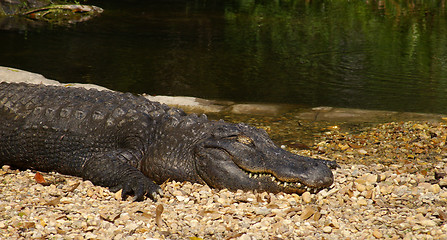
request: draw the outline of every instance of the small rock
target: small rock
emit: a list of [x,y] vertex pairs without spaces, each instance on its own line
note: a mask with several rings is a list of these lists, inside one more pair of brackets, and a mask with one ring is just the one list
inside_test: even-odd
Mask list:
[[440,201],[447,202],[447,192],[443,192],[439,194]]
[[120,239],[123,239],[125,237],[123,235],[125,234],[119,233],[115,235],[114,239],[118,239],[116,240]]
[[356,202],[361,206],[365,206],[369,204],[367,202],[366,199],[362,198],[361,198]]
[[271,213],[271,210],[265,207],[261,207],[263,208],[259,208],[255,210],[255,213],[258,215],[267,215]]
[[130,218],[129,214],[125,212],[123,213],[121,213],[119,218],[121,219],[119,220],[126,221],[130,219]]
[[63,197],[60,199],[60,203],[67,204],[73,203],[73,199],[71,198]]
[[444,211],[440,210],[438,210],[439,219],[441,219],[443,221],[447,221],[447,215]]
[[359,192],[362,192],[366,190],[366,186],[362,184],[357,184],[357,186],[356,187]]
[[381,180],[381,176],[374,174],[367,174],[363,176],[362,176],[368,184],[372,184],[376,183],[376,182]]
[[121,199],[122,201],[122,189],[121,189],[115,193],[114,196],[115,199],[120,201]]
[[178,196],[174,196],[176,197],[178,201],[182,202],[187,198],[185,196],[177,195]]
[[433,227],[437,225],[435,221],[428,219],[424,219],[419,222],[419,223],[424,226],[429,227]]
[[305,220],[311,217],[315,212],[315,211],[311,206],[307,206],[303,211],[300,217],[301,217],[302,220]]
[[138,224],[132,222],[128,224],[127,223],[124,229],[127,231],[136,231],[134,230],[138,228]]
[[336,229],[339,229],[340,227],[340,225],[336,219],[332,219],[330,223],[330,226]]
[[383,237],[383,235],[380,231],[376,229],[376,230],[373,231],[372,235],[376,238],[378,239]]
[[249,237],[251,236],[247,234],[243,234],[242,237],[241,235],[239,239],[242,240],[250,240],[253,238]]
[[423,189],[427,191],[431,191],[432,189],[431,184],[426,182],[422,182],[418,184],[418,188],[419,188]]
[[338,188],[334,188],[328,191],[325,189],[323,189],[327,191],[320,191],[321,196],[324,198],[325,198],[332,195],[340,190]]
[[324,233],[331,233],[332,231],[332,227],[328,226],[324,226],[326,227],[322,227],[324,228],[322,229]]
[[340,149],[340,150],[344,151],[349,148],[349,145],[345,144],[338,144],[338,146]]
[[363,149],[359,149],[358,152],[358,153],[362,155],[366,155],[369,153],[367,151]]
[[305,192],[302,194],[302,198],[305,203],[310,203],[311,201],[311,196],[310,192]]
[[85,239],[97,239],[98,238],[97,235],[91,232],[87,232],[85,236]]
[[30,237],[34,239],[39,239],[43,238],[42,235],[42,233],[38,232],[34,232],[32,236]]
[[436,194],[440,192],[441,190],[440,186],[438,184],[434,184],[432,185],[431,186],[431,192],[435,193]]
[[393,193],[394,187],[395,186],[391,185],[389,186],[382,186],[380,189],[381,194],[386,195],[390,194],[392,191]]
[[373,197],[373,190],[369,190],[367,191],[362,193],[363,196],[368,199],[372,199]]
[[88,197],[92,197],[96,192],[94,188],[88,188],[87,191],[87,193],[86,193]]
[[320,212],[316,211],[314,214],[312,219],[315,221],[318,221],[321,217],[322,214]]
[[447,187],[447,178],[444,178],[440,180],[439,185],[443,187]]

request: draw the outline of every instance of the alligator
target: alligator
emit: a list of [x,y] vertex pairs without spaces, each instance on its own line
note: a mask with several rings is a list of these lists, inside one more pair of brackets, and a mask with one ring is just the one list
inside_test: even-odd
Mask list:
[[140,95],[112,91],[25,83],[11,83],[1,82],[0,87],[0,165],[7,165],[19,169],[32,169],[45,172],[55,171],[63,174],[77,176],[115,191],[122,189],[122,198],[133,196],[133,201],[140,201],[148,197],[156,201],[163,193],[159,185],[168,180],[183,181],[205,184],[218,189],[226,188],[233,191],[241,189],[246,191],[300,193],[307,191],[317,191],[332,185],[334,177],[331,169],[338,166],[336,162],[296,155],[276,146],[265,131],[242,123],[238,124],[208,120],[205,115],[187,114],[182,110],[151,101]]

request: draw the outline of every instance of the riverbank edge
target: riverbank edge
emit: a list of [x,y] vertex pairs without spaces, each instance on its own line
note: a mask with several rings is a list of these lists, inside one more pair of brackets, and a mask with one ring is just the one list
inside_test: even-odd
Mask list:
[[[379,110],[356,109],[348,108],[340,108],[324,106],[309,108],[304,108],[300,106],[288,104],[250,103],[237,103],[230,101],[209,100],[201,98],[186,96],[154,96],[146,94],[141,94],[148,99],[174,107],[181,108],[188,112],[211,114],[234,114],[257,115],[278,115],[292,111],[295,113],[296,118],[304,120],[323,121],[367,122],[409,121],[410,120],[439,121],[447,119],[447,115],[443,114],[403,112]],[[70,83],[62,83],[58,81],[47,78],[43,75],[9,67],[0,66],[0,82],[22,82],[34,84],[54,85],[68,87],[81,87],[89,89],[93,89],[111,91],[113,90],[94,84]]]

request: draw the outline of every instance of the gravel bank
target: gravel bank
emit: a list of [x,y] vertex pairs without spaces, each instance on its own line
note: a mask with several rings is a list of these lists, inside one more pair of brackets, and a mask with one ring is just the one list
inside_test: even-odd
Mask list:
[[52,173],[42,173],[46,183],[41,184],[36,181],[36,173],[32,171],[18,171],[5,166],[0,171],[0,239],[240,239],[415,239],[447,239],[447,149],[445,145],[447,134],[447,126],[441,123],[404,122],[382,124],[366,128],[356,133],[341,132],[337,126],[331,126],[317,139],[310,150],[288,149],[301,154],[336,159],[342,167],[334,172],[336,177],[333,187],[315,194],[277,194],[219,191],[197,184],[169,182],[163,186],[165,196],[156,203],[149,200],[142,202],[119,201],[119,193],[114,193],[78,178]]

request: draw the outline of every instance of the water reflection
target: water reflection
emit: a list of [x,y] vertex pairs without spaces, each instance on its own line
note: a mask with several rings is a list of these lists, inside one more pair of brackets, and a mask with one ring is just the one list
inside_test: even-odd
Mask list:
[[97,19],[68,28],[50,26],[19,31],[4,30],[0,32],[0,64],[41,73],[51,78],[67,82],[91,82],[122,91],[145,92],[152,94],[185,95],[239,101],[292,103],[313,106],[326,105],[330,106],[428,112],[447,112],[447,39],[445,7],[445,1],[327,1],[256,1],[250,0],[218,1],[161,1],[126,1],[88,2],[106,9],[103,15]]

